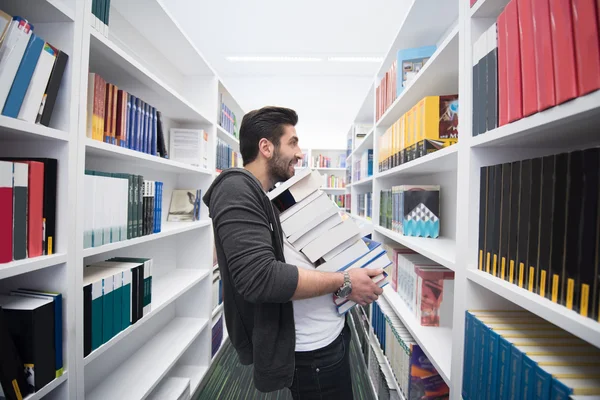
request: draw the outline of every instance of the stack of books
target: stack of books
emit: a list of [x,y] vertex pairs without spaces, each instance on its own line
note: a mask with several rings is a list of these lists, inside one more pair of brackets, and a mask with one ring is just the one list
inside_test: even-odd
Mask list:
[[379,139],[378,167],[380,172],[388,170],[441,149],[457,143],[458,139],[458,124],[459,110],[458,95],[444,95],[442,96],[426,96],[390,126]]
[[478,135],[600,89],[600,35],[597,3],[592,0],[579,1],[573,0],[558,1],[552,0],[510,0],[498,18],[496,22],[476,40],[473,46],[473,136]]
[[437,238],[440,233],[440,186],[434,185],[402,185],[395,186],[388,190],[382,190],[380,196],[380,226],[406,236]]
[[54,379],[62,376],[64,370],[63,361],[63,312],[62,295],[58,293],[27,289],[13,290],[9,295],[0,295],[0,363],[0,390],[7,399],[21,399],[40,390]]
[[120,173],[109,173],[85,170],[85,193],[86,203],[84,219],[84,248],[94,247],[161,232],[162,226],[162,210],[163,182],[144,180],[143,176]]
[[161,112],[140,99],[132,95],[112,84],[105,81],[99,74],[89,72],[88,79],[87,116],[87,137],[96,140],[152,155],[168,158]]
[[600,350],[580,339],[527,311],[491,310],[466,311],[464,365],[462,392],[464,400],[471,400],[483,398],[516,399],[592,399],[600,395]]
[[600,317],[600,289],[598,285],[598,255],[600,251],[600,231],[600,147],[481,168],[479,224],[479,269],[548,299],[580,314],[598,321]]
[[15,118],[33,123],[49,126],[61,85],[62,78],[68,61],[68,55],[56,48],[34,33],[34,26],[26,20],[18,16],[12,17],[0,10],[0,108],[3,116]]
[[389,305],[383,298],[372,304],[373,311],[372,324],[374,332],[389,363],[394,374],[401,392],[405,399],[449,399],[449,388],[445,382],[419,345],[412,336],[407,328],[397,316]]
[[0,161],[0,238],[0,264],[22,259],[54,254],[56,247],[56,199],[57,177],[57,160],[42,158],[13,158]]
[[[322,179],[318,172],[309,169],[297,172],[294,177],[283,183],[269,193],[269,198],[281,213],[280,218],[284,235],[293,247],[304,254],[315,266],[317,271],[333,272],[359,268],[382,269],[391,264],[385,250],[381,244],[366,238],[361,238],[360,229],[350,217],[342,218],[339,209],[323,191],[319,190]],[[345,313],[356,304],[352,301],[333,297],[340,314]],[[372,278],[381,287],[387,284],[387,273]]]
[[84,268],[83,279],[84,325],[84,357],[109,341],[118,334],[150,313],[152,301],[152,277],[153,259],[139,258],[118,257],[102,262],[89,265]]

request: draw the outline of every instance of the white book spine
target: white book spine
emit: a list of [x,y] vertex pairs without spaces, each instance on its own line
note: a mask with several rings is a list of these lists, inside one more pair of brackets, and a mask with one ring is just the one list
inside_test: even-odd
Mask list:
[[45,43],[40,55],[38,62],[34,71],[17,117],[22,120],[30,122],[35,122],[47,86],[56,58],[57,53],[55,49],[51,47],[48,43]]

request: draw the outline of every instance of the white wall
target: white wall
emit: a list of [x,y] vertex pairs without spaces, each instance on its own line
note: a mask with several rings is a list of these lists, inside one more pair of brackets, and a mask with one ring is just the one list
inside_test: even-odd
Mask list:
[[226,84],[246,112],[267,105],[274,105],[288,107],[296,110],[299,116],[299,122],[297,129],[301,148],[346,148],[346,135],[373,79],[372,77],[332,76],[321,77],[317,76],[306,76],[292,77],[288,76],[256,77],[246,77],[231,77],[223,78]]

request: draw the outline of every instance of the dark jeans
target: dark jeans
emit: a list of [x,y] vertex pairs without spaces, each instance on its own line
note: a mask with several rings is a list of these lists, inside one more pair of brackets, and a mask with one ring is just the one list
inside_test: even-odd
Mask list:
[[293,382],[290,388],[294,400],[353,400],[353,394],[349,357],[351,334],[347,322],[340,335],[329,346],[313,351],[295,353],[295,372]]

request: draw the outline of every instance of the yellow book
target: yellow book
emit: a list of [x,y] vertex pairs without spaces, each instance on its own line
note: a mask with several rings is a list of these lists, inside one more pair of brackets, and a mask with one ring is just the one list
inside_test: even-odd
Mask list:
[[581,354],[574,355],[568,354],[553,353],[540,355],[529,354],[525,353],[533,362],[540,366],[600,366],[600,358],[597,353],[581,352]]

